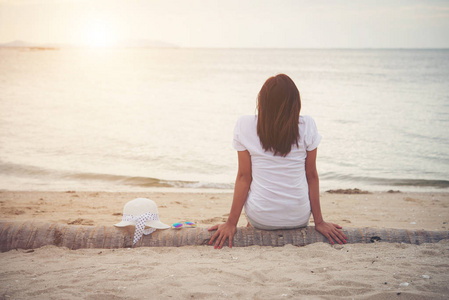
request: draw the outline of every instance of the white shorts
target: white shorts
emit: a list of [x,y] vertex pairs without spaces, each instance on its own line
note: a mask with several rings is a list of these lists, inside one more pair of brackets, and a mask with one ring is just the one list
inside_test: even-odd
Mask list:
[[265,225],[258,223],[246,216],[247,219],[251,226],[257,229],[264,230],[278,230],[295,229],[304,227],[308,226],[309,222],[308,220],[305,224],[304,224],[297,226],[275,226]]

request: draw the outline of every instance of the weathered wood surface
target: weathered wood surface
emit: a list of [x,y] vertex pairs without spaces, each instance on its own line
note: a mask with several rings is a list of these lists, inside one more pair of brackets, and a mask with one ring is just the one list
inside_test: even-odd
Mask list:
[[[4,252],[13,249],[30,249],[37,248],[47,245],[55,245],[71,249],[90,248],[121,248],[132,247],[134,227],[130,226],[126,228],[117,228],[113,226],[87,226],[30,222],[16,222],[0,221],[0,251]],[[264,231],[251,228],[242,227],[238,229],[233,241],[234,247],[242,247],[254,245],[269,246],[282,246],[288,244],[300,246],[318,242],[328,243],[327,239],[309,226],[301,229],[289,230]],[[344,228],[344,232],[348,237],[348,243],[368,243],[378,241],[387,242],[416,244],[437,242],[443,239],[449,239],[449,231],[431,231],[419,230],[360,228]],[[208,245],[209,240],[213,233],[204,228],[183,228],[177,229],[158,230],[149,236],[145,236],[133,247],[175,247],[191,245]]]

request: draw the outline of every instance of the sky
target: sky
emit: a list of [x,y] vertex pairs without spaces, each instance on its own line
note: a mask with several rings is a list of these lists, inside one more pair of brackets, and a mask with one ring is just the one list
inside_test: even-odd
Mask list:
[[331,0],[327,1],[277,0],[106,0],[0,0],[0,43],[21,40],[38,43],[65,43],[95,46],[113,46],[123,40],[136,39],[145,39],[170,43],[183,47],[218,48],[449,48],[449,1],[437,0]]

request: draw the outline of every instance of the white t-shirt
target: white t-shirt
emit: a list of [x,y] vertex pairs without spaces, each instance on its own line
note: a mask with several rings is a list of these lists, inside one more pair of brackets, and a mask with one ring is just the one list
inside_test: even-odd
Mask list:
[[318,133],[314,120],[309,116],[299,116],[299,147],[293,145],[290,153],[284,157],[278,155],[274,157],[273,152],[264,150],[257,134],[257,116],[251,116],[242,116],[237,122],[234,131],[233,147],[238,151],[247,151],[251,154],[252,180],[245,206],[245,213],[251,219],[263,225],[272,226],[299,226],[305,224],[309,220],[311,211],[310,206],[307,181],[305,171],[305,161],[308,151],[314,150],[320,142],[321,137]]

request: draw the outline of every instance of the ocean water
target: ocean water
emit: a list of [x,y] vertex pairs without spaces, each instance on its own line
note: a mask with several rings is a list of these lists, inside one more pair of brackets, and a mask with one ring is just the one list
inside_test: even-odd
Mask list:
[[237,155],[231,144],[234,125],[239,116],[255,113],[257,92],[268,77],[280,73],[288,74],[296,83],[301,93],[303,114],[313,116],[323,138],[318,150],[318,167],[322,191],[337,188],[358,188],[370,190],[433,191],[448,191],[449,184],[449,50],[374,50],[172,49],[65,49],[41,51],[0,49],[0,190],[77,190],[142,191],[158,189],[194,189],[227,191],[232,188],[237,168]]

